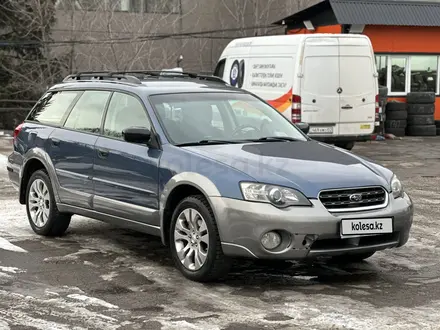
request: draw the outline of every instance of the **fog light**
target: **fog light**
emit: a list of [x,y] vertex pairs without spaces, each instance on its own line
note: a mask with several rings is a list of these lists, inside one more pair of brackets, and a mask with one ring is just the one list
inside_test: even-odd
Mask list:
[[261,243],[264,247],[265,248],[269,250],[272,250],[278,247],[281,243],[281,237],[278,233],[271,231],[273,232],[269,232],[263,235],[261,239]]

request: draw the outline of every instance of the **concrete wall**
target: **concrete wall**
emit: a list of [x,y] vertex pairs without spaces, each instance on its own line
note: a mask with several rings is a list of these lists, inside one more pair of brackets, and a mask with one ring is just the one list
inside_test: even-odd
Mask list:
[[[289,15],[310,4],[320,0],[181,0],[181,14],[141,14],[121,12],[109,12],[103,10],[92,12],[58,10],[57,15],[57,23],[54,29],[54,39],[64,41],[79,41],[69,44],[53,45],[53,52],[59,56],[66,56],[71,71],[82,70],[118,70],[157,69],[176,66],[176,60],[180,54],[185,58],[181,65],[188,71],[212,71],[224,47],[234,38],[257,35],[284,34],[284,28],[268,28],[248,29],[249,27],[268,26],[271,22]],[[145,36],[190,33],[200,31],[218,31],[214,33],[191,37],[179,36],[169,37],[158,40],[145,40]],[[226,29],[239,29],[235,31],[219,32]]]

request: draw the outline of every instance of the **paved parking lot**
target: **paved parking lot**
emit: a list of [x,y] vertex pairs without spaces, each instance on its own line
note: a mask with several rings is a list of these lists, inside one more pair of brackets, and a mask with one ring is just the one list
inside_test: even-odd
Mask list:
[[[440,157],[440,138],[417,138],[360,144],[355,147],[354,152],[377,161],[395,171],[416,204],[416,215],[411,237],[407,245],[397,250],[389,250],[378,253],[366,262],[343,267],[322,263],[293,263],[291,268],[281,271],[255,265],[249,262],[236,265],[226,282],[206,285],[191,282],[183,278],[173,266],[167,249],[161,246],[159,239],[120,229],[90,219],[75,217],[65,237],[48,240],[34,235],[27,222],[24,207],[17,203],[15,192],[7,182],[4,156],[0,156],[0,329],[241,329],[440,329]],[[0,154],[9,154],[11,140],[0,139]]]

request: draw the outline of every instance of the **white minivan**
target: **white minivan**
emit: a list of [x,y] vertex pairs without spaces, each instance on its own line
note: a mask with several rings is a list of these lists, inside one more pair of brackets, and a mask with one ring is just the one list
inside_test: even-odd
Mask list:
[[221,55],[214,74],[232,85],[246,90],[258,96],[276,108],[294,123],[305,122],[310,125],[309,137],[329,143],[349,150],[353,148],[355,141],[365,141],[370,140],[377,121],[379,109],[378,83],[374,52],[369,38],[363,35],[343,34],[295,34],[245,38],[237,39],[229,43]]

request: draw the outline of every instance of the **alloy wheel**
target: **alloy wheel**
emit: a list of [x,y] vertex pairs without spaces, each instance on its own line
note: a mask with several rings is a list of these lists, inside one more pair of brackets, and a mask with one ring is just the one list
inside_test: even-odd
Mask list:
[[50,195],[49,190],[47,186],[44,181],[40,179],[36,179],[32,184],[29,191],[28,202],[29,211],[32,222],[38,227],[43,227],[47,222],[49,218],[50,206]]
[[196,210],[192,208],[187,208],[180,213],[177,219],[174,231],[174,242],[177,254],[184,267],[192,271],[196,271],[203,267],[207,259],[209,248],[209,234],[206,222],[200,213]]

